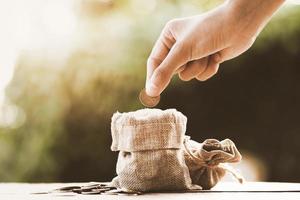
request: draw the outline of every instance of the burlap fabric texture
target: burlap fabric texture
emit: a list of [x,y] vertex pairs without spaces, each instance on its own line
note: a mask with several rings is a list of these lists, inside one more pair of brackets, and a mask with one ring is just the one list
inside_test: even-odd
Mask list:
[[[119,154],[116,168],[117,176],[112,180],[111,185],[124,190],[147,192],[154,191],[176,191],[200,189],[208,189],[214,186],[224,175],[226,171],[233,171],[228,168],[220,165],[220,163],[227,162],[237,162],[242,158],[236,149],[225,151],[225,146],[228,146],[227,142],[220,141],[198,143],[185,136],[187,119],[183,114],[173,109],[164,110],[156,109],[143,109],[134,112],[122,113],[117,112],[113,115],[111,124],[112,140],[111,151],[119,151]],[[236,147],[231,141],[229,148]],[[237,177],[236,172],[231,172]]]
[[208,139],[201,143],[196,142],[192,140],[188,137],[185,138],[184,145],[185,149],[184,153],[186,165],[188,166],[189,171],[192,182],[194,184],[200,185],[203,189],[210,189],[213,187],[225,176],[226,172],[231,173],[241,184],[244,180],[243,177],[232,168],[226,163],[235,163],[239,162],[242,158],[234,143],[230,139],[226,139],[221,141],[214,139]]

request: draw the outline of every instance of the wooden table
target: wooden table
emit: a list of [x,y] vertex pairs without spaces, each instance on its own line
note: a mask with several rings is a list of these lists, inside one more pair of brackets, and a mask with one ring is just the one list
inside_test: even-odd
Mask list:
[[195,193],[155,193],[143,194],[138,196],[112,195],[84,195],[69,193],[33,194],[31,193],[40,193],[50,191],[62,187],[72,185],[77,185],[81,186],[86,183],[62,183],[40,184],[16,183],[0,183],[0,200],[9,200],[20,199],[24,200],[31,199],[38,199],[36,200],[45,199],[62,200],[69,199],[67,200],[87,199],[92,200],[96,199],[111,200],[144,199],[148,200],[163,199],[175,200],[179,199],[188,200],[202,200],[200,199],[209,200],[233,200],[252,199],[256,200],[263,199],[263,200],[270,199],[277,199],[284,200],[282,199],[300,200],[300,183],[282,183],[260,182],[248,182],[241,185],[235,182],[222,182],[210,191],[199,192]]

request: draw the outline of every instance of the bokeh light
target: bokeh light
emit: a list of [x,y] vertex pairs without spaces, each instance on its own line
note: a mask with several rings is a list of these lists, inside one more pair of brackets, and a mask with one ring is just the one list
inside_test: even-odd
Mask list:
[[[237,171],[239,173],[243,176],[246,181],[266,181],[268,180],[267,167],[266,163],[264,163],[262,159],[258,158],[260,157],[259,155],[255,155],[249,152],[244,152],[242,151],[243,158],[241,162],[237,164],[233,164],[230,166],[234,167]],[[224,176],[224,181],[235,181],[231,174],[227,173],[225,177]]]

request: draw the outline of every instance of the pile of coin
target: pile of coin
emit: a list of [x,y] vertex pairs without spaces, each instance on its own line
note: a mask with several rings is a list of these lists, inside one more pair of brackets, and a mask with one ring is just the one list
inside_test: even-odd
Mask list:
[[111,186],[107,183],[102,183],[92,182],[88,184],[83,186],[68,186],[56,189],[48,193],[75,193],[85,195],[108,194],[106,195],[138,195],[142,194],[140,192],[124,190],[116,188]]
[[145,90],[146,89],[142,89],[139,95],[139,99],[142,104],[146,107],[154,107],[158,104],[160,100],[160,96],[154,97],[152,97],[148,95],[147,94]]

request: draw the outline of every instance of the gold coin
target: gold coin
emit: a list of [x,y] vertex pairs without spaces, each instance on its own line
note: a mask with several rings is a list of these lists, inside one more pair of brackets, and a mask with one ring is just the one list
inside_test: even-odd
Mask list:
[[158,104],[160,100],[160,96],[154,97],[150,97],[152,96],[147,95],[145,89],[141,90],[141,91],[139,95],[139,99],[142,104],[146,107],[154,107]]

